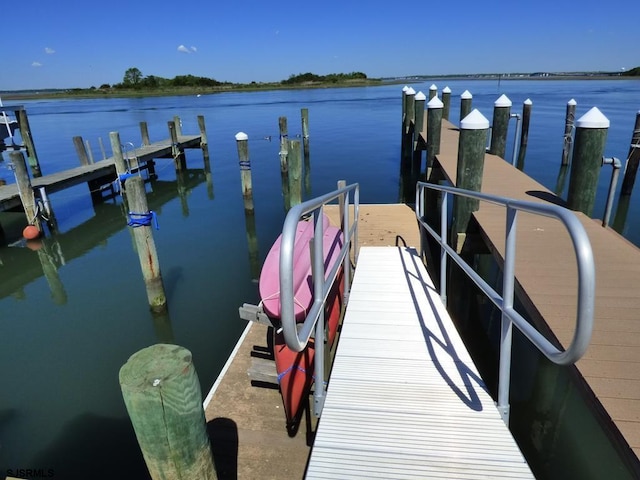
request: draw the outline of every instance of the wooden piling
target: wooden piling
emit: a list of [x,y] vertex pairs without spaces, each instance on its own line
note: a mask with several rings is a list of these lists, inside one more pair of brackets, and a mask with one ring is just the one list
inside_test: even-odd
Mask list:
[[445,120],[449,120],[450,112],[451,90],[447,85],[442,91],[441,99],[443,103],[443,113],[442,118]]
[[415,98],[416,92],[410,87],[405,93],[405,110],[403,134],[401,145],[402,145],[401,167],[404,172],[410,171],[413,154],[413,132],[415,124]]
[[243,132],[238,132],[235,136],[237,147],[241,178],[242,193],[244,202],[245,211],[253,211],[254,207],[252,193],[252,185],[251,166],[249,157],[248,142],[248,135]]
[[173,118],[173,122],[175,126],[176,135],[179,137],[180,136],[182,136],[182,122],[179,116],[177,115],[176,114]]
[[466,117],[471,112],[472,106],[472,95],[467,89],[461,94],[460,113],[460,121]]
[[109,134],[111,147],[115,165],[116,169],[116,173],[119,177],[124,174],[128,173],[128,166],[125,161],[122,150],[122,146],[120,141],[119,132],[110,132]]
[[147,122],[143,121],[139,123],[140,132],[141,134],[142,146],[146,146],[150,145],[150,139],[149,135]]
[[92,164],[94,163],[94,159],[92,151],[89,140],[85,140],[85,146],[88,157],[89,163]]
[[129,210],[129,226],[132,227],[133,235],[145,283],[149,305],[152,311],[159,312],[167,311],[167,301],[162,279],[161,271],[154,240],[152,233],[152,213],[148,208],[144,183],[141,177],[136,175],[125,180]]
[[[198,115],[197,120],[199,128],[201,140],[200,144],[205,162],[205,165],[209,160],[209,155],[208,142],[206,130],[205,119],[203,115]],[[209,172],[210,174],[210,169]]]
[[172,151],[172,156],[174,160],[175,169],[179,171],[186,169],[186,158],[184,152],[180,150],[178,138],[178,132],[175,121],[168,121],[168,127],[171,141]]
[[522,125],[520,135],[520,141],[518,153],[517,168],[522,171],[524,170],[524,166],[527,146],[528,144],[528,137],[532,107],[532,101],[528,98],[523,102],[522,121]]
[[81,136],[74,136],[73,139],[74,147],[79,158],[81,166],[86,166],[90,164],[89,158],[87,152],[84,142]]
[[27,219],[27,223],[34,226],[42,233],[42,227],[39,215],[37,215],[37,210],[34,192],[31,183],[24,155],[21,151],[10,151],[9,156],[12,163],[18,189],[23,208]]
[[303,108],[301,111],[302,133],[303,143],[303,166],[304,188],[307,195],[311,194],[310,159],[309,128],[309,117],[308,108]]
[[35,178],[42,176],[42,173],[36,151],[35,145],[30,128],[26,110],[21,108],[15,111],[16,118],[18,122],[18,127],[20,130],[20,134],[27,151],[27,159],[32,176]]
[[635,123],[625,169],[624,177],[621,189],[621,195],[630,195],[633,189],[634,184],[639,163],[640,163],[640,110],[636,115]]
[[[489,122],[476,108],[460,122],[460,128],[457,163],[456,187],[480,192],[481,188]],[[454,195],[453,206],[453,214],[451,238],[452,247],[460,252],[462,247],[471,215],[479,206],[478,200],[470,199]]]
[[570,155],[572,151],[574,122],[575,120],[575,114],[577,102],[572,98],[567,104],[566,109],[565,124],[563,146],[562,157],[562,161],[561,165],[569,165],[570,161]]
[[440,153],[440,146],[441,128],[444,103],[435,95],[427,104],[428,113],[427,118],[427,146],[426,163],[427,173],[426,178],[429,178],[434,161],[436,155]]
[[217,478],[213,462],[203,409],[200,385],[190,351],[178,345],[157,344],[141,350],[132,355],[119,371],[119,381],[125,405],[152,480],[165,480],[194,479],[213,480]]
[[296,140],[291,140],[289,143],[288,168],[289,178],[290,207],[294,206],[302,202],[302,174],[301,151],[300,141]]
[[422,160],[422,145],[418,144],[423,141],[421,136],[424,125],[424,116],[426,97],[422,91],[419,91],[414,98],[414,116],[415,116],[413,141],[414,145],[413,157],[411,171],[413,177],[411,181],[415,184],[421,172]]
[[503,94],[494,102],[493,121],[491,139],[489,152],[502,158],[505,158],[506,144],[507,140],[508,128],[512,103],[507,96]]
[[610,123],[597,107],[594,107],[576,121],[575,141],[570,173],[567,203],[569,208],[583,212],[586,216],[591,216],[594,207],[596,190],[603,157],[607,134]]
[[429,88],[429,94],[428,96],[429,100],[430,100],[437,96],[437,86],[434,84],[432,84]]
[[289,192],[288,165],[288,133],[287,118],[282,115],[279,119],[279,134],[280,148],[279,152],[281,175],[282,194],[285,200],[285,209],[288,210]]

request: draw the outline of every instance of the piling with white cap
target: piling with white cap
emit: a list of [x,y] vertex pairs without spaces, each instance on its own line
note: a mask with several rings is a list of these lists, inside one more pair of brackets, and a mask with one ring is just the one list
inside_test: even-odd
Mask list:
[[503,94],[494,102],[493,121],[493,125],[489,152],[502,158],[505,158],[507,136],[512,104],[511,100],[507,96]]
[[472,108],[472,100],[473,96],[467,89],[461,94],[460,113],[460,118],[461,120],[468,116],[471,112]]
[[243,132],[238,132],[235,136],[237,147],[239,163],[241,175],[242,192],[243,196],[245,211],[253,211],[254,209],[252,194],[252,185],[251,166],[249,157],[248,140],[248,135]]
[[522,121],[522,126],[520,134],[520,143],[518,153],[517,167],[520,171],[524,170],[524,164],[526,153],[527,146],[528,142],[528,137],[530,122],[532,107],[533,102],[528,98],[523,102]]
[[[476,109],[461,120],[458,149],[456,187],[476,191],[481,190],[485,154],[485,149],[489,127],[489,121]],[[460,251],[472,212],[476,211],[479,205],[478,201],[455,195],[454,200],[452,230],[452,247]]]
[[566,108],[565,125],[563,146],[562,159],[561,165],[569,165],[570,161],[570,154],[572,149],[573,139],[573,133],[575,118],[575,114],[577,102],[572,98],[567,104]]
[[404,117],[402,133],[401,150],[401,171],[407,171],[410,169],[413,153],[413,133],[415,125],[415,97],[416,93],[414,89],[409,87],[404,93]]
[[434,84],[432,84],[429,88],[429,96],[428,94],[429,100],[430,100],[436,96],[437,96],[437,86]]
[[570,209],[581,211],[591,217],[595,201],[595,195],[605,147],[606,139],[610,122],[596,106],[575,122],[576,130],[567,201]]
[[428,102],[427,107],[428,111],[427,118],[427,154],[426,158],[427,172],[427,180],[429,179],[435,156],[440,153],[441,127],[444,103],[436,96]]
[[443,111],[442,118],[446,120],[449,120],[450,107],[451,91],[451,90],[447,85],[442,91],[441,99],[443,103]]

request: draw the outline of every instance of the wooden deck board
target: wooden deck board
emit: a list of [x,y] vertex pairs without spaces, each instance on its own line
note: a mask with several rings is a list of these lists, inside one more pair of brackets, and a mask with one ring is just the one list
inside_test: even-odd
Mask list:
[[[637,293],[637,287],[640,283],[640,250],[610,228],[603,228],[600,222],[577,212],[576,216],[584,226],[593,248],[596,267],[595,325],[592,342],[584,358],[576,366],[587,380],[597,378],[605,372],[612,376],[610,382],[589,381],[589,385],[637,456],[640,456],[640,422],[640,389],[637,384],[625,385],[630,371],[640,365],[640,297]],[[575,314],[570,297],[575,295],[577,286],[575,261],[568,236],[559,222],[549,219],[535,219],[530,215],[519,215],[518,220],[518,239],[516,269],[517,281],[564,346],[569,344],[575,323]],[[485,158],[482,192],[537,202],[551,201],[561,204],[565,203],[547,189],[500,158],[488,153]],[[481,209],[474,214],[486,238],[499,259],[504,257],[504,216],[496,212],[498,207],[481,205]],[[447,178],[455,185],[458,138],[458,131],[445,120],[442,130],[441,153],[436,157]],[[625,398],[619,399],[610,392],[624,392]],[[613,371],[624,372],[616,376]]]
[[357,478],[533,478],[524,458],[499,414],[415,250],[404,247],[362,247],[360,254],[329,385],[326,401],[309,462],[306,478],[352,479]]

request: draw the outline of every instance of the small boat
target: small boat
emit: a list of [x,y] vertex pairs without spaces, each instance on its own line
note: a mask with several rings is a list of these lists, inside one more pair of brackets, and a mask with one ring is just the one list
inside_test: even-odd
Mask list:
[[[310,339],[306,348],[300,352],[296,352],[287,347],[282,331],[278,328],[273,328],[273,341],[274,355],[280,390],[282,397],[288,429],[297,424],[304,410],[305,402],[314,381],[314,366],[315,346],[314,339]],[[297,226],[294,244],[293,261],[294,313],[297,322],[303,322],[313,302],[313,288],[309,242],[314,237],[314,222],[301,220]],[[274,325],[279,325],[281,313],[279,276],[279,267],[281,236],[273,244],[266,258],[260,275],[259,288],[262,308]],[[342,296],[343,292],[342,269],[340,269],[337,278],[326,302],[325,313],[329,346],[334,342],[342,308]],[[323,247],[325,272],[330,272],[338,259],[343,243],[342,231],[338,228],[330,225],[327,217],[323,215]]]

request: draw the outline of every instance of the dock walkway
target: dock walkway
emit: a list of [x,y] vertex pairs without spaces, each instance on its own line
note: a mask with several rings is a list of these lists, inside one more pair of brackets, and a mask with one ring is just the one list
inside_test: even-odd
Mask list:
[[[33,189],[44,187],[49,194],[80,184],[107,177],[111,177],[115,180],[116,171],[114,156],[94,163],[31,179]],[[170,139],[141,146],[126,152],[128,158],[135,161],[141,166],[154,159],[172,157],[172,145]],[[17,185],[13,184],[0,186],[0,212],[19,207],[21,203]],[[178,148],[200,148],[202,136],[198,135],[179,135],[178,140]]]
[[399,478],[534,478],[509,430],[503,421],[415,249],[407,247],[363,247],[360,252],[324,407],[309,462],[306,479]]
[[[575,365],[593,393],[592,402],[606,424],[611,419],[619,431],[609,432],[623,448],[631,448],[636,457],[636,470],[640,453],[640,298],[637,291],[640,284],[640,250],[610,228],[602,228],[601,222],[576,211],[577,217],[585,228],[593,249],[596,271],[596,292],[593,336],[585,356]],[[529,314],[545,322],[561,344],[566,347],[571,341],[575,325],[577,281],[575,258],[568,235],[562,226],[554,220],[523,214],[518,217],[518,235],[516,269],[517,294],[524,303]],[[559,197],[499,157],[487,154],[485,158],[482,185],[482,192],[528,201],[564,203]],[[499,207],[481,203],[480,209],[473,214],[480,227],[480,234],[500,265],[504,257],[505,221],[504,211]],[[445,177],[455,186],[459,132],[451,123],[443,121],[440,153],[436,157],[437,164],[441,167]]]

